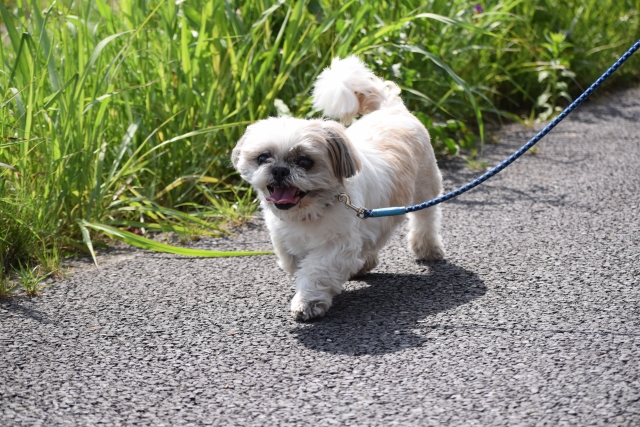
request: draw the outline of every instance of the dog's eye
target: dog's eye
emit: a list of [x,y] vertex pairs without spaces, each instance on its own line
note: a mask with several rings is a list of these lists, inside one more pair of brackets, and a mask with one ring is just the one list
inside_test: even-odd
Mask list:
[[308,170],[313,166],[314,162],[309,158],[305,157],[301,157],[298,161],[298,165],[307,170]]
[[263,164],[268,160],[270,156],[268,154],[264,153],[260,155],[259,155],[257,159],[258,165],[262,165]]

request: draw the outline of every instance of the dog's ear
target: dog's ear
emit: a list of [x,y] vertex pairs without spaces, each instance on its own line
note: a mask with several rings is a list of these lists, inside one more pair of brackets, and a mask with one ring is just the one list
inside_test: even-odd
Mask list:
[[234,167],[236,170],[239,160],[241,151],[240,149],[246,139],[247,135],[247,134],[246,130],[245,133],[240,139],[237,143],[231,154],[231,160]]
[[357,151],[345,133],[342,125],[337,122],[323,122],[323,128],[327,147],[328,155],[330,161],[336,178],[342,182],[343,179],[351,177],[361,170],[361,162]]

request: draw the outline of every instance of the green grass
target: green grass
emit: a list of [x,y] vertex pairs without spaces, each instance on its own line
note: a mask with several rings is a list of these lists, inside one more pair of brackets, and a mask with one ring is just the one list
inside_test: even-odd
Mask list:
[[51,273],[43,274],[39,272],[40,268],[39,266],[31,268],[26,266],[19,265],[17,270],[18,282],[23,289],[26,296],[32,297],[39,296],[41,290],[48,286],[47,284],[41,284]]
[[2,273],[0,273],[0,300],[10,298],[13,296],[14,291],[18,285],[10,280],[9,278]]
[[[314,0],[308,1],[119,1],[91,0],[47,2],[16,1],[0,8],[3,23],[0,78],[0,257],[4,278],[19,265],[44,265],[47,271],[56,270],[62,255],[70,249],[86,250],[107,234],[137,245],[158,249],[138,234],[173,232],[180,236],[219,235],[224,222],[246,218],[254,211],[253,195],[230,168],[229,153],[248,123],[282,112],[301,117],[317,116],[308,100],[314,79],[333,56],[360,55],[380,74],[402,86],[407,105],[429,127],[438,154],[471,153],[484,138],[484,122],[550,117],[617,59],[640,35],[640,0],[492,0],[481,3],[482,11],[474,9],[476,2],[452,0],[374,2]],[[640,58],[636,56],[616,74],[610,86],[631,84],[640,78]]]

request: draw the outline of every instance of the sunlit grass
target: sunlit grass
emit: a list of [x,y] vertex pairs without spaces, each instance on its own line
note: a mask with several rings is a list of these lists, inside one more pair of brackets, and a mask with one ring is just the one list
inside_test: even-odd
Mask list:
[[[230,169],[229,152],[248,123],[285,111],[300,117],[315,116],[308,98],[314,79],[334,56],[361,55],[376,73],[397,82],[403,89],[406,103],[429,128],[439,154],[474,153],[487,120],[547,118],[607,68],[640,35],[640,0],[533,0],[509,0],[478,2],[441,0],[382,2],[292,1],[247,1],[236,4],[223,1],[77,1],[43,2],[32,0],[0,6],[2,22],[0,85],[0,258],[5,275],[19,265],[43,264],[49,272],[56,269],[66,249],[85,250],[106,234],[155,251],[152,242],[126,230],[175,233],[186,238],[224,233],[222,223],[248,217],[255,211],[254,196]],[[640,60],[634,57],[614,78],[614,84],[626,84],[639,78]]]

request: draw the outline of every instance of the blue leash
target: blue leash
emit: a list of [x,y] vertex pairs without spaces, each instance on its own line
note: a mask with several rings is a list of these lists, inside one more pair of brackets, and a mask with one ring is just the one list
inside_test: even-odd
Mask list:
[[370,209],[360,208],[351,204],[349,197],[343,193],[339,195],[339,200],[345,203],[347,207],[353,209],[357,212],[357,216],[363,219],[376,217],[395,216],[417,211],[428,208],[456,197],[472,189],[486,181],[500,172],[521,156],[543,138],[576,108],[581,104],[626,61],[640,48],[640,39],[613,65],[577,99],[572,103],[557,117],[526,144],[500,164],[471,182],[451,192],[426,202],[412,206],[394,207],[375,209]]

